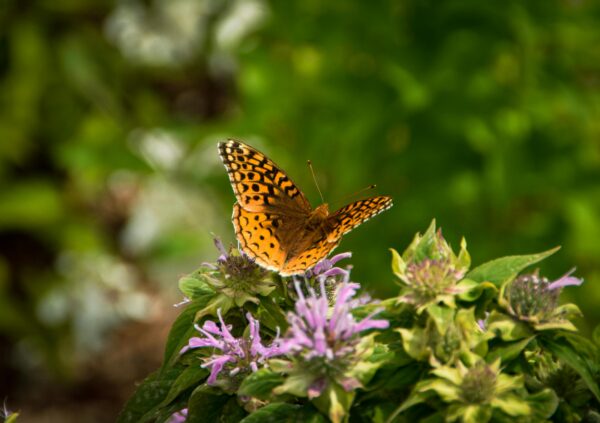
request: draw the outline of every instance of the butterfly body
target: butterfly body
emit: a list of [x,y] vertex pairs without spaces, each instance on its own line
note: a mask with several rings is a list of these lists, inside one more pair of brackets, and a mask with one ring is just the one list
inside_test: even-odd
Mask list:
[[281,169],[263,154],[251,147],[238,141],[229,140],[219,144],[219,153],[227,170],[237,201],[234,205],[232,219],[237,238],[243,251],[260,265],[286,276],[303,273],[328,255],[340,243],[342,235],[378,213],[391,207],[391,198],[386,196],[378,196],[352,203],[331,214],[327,204],[322,204],[313,209],[304,195]]

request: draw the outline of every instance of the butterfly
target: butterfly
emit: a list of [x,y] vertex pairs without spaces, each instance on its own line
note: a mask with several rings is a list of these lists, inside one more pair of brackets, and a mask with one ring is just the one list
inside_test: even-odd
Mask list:
[[284,277],[304,273],[328,255],[340,242],[343,235],[362,223],[392,206],[392,199],[388,196],[376,196],[351,203],[330,214],[326,202],[313,209],[305,196],[284,171],[262,153],[246,144],[233,140],[218,143],[219,153],[227,171],[237,201],[234,205],[232,219],[237,239],[243,252],[264,268],[277,272]]

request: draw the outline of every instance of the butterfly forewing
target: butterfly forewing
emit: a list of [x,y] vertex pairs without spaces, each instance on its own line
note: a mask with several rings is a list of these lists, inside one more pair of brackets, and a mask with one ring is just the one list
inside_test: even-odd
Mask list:
[[328,222],[333,229],[328,235],[329,242],[338,242],[342,236],[370,218],[392,207],[392,199],[388,196],[377,196],[370,198],[357,201],[347,205],[338,210],[328,218]]
[[248,211],[282,210],[292,214],[302,215],[309,214],[311,210],[310,204],[304,195],[287,175],[276,164],[254,148],[234,140],[229,140],[224,143],[219,143],[219,153],[228,172],[230,181],[239,204]]
[[233,208],[233,214],[232,219],[235,231],[241,247],[245,253],[261,265],[271,270],[277,271],[283,267],[287,254],[283,249],[278,235],[276,232],[280,225],[281,220],[276,216],[268,213],[260,212],[251,212],[244,209],[236,202]]

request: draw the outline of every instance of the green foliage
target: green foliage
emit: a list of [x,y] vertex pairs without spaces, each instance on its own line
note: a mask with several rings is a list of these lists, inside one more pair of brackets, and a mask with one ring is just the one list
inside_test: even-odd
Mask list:
[[[236,291],[224,289],[220,294],[204,289],[204,268],[213,269],[211,275],[225,285],[240,283],[226,272],[239,257],[233,252],[181,279],[181,290],[206,299],[200,305],[194,296],[174,324],[167,343],[178,347],[187,344],[194,353],[166,354],[162,369],[145,380],[123,410],[120,421],[164,421],[172,412],[187,409],[187,421],[268,422],[348,422],[461,421],[475,423],[493,421],[576,421],[593,418],[600,410],[600,352],[597,346],[579,333],[564,310],[575,306],[554,301],[564,286],[580,284],[580,280],[570,275],[552,283],[535,273],[526,273],[528,267],[550,256],[555,250],[524,256],[509,256],[489,261],[467,273],[469,256],[464,240],[457,256],[432,223],[423,236],[419,234],[402,254],[393,250],[392,271],[401,281],[398,294],[376,303],[365,298],[340,315],[344,303],[350,301],[348,280],[340,270],[337,276],[314,275],[303,279],[309,292],[301,295],[300,284],[292,278],[279,278],[273,271],[256,280],[254,268],[248,267],[245,278],[259,288],[266,279],[275,280],[289,289],[272,289],[257,303],[246,301],[242,309],[218,309],[219,323],[210,314],[197,312],[220,295],[236,298]],[[544,313],[542,320],[512,304],[506,293],[517,283],[525,296],[537,294],[536,303]],[[260,325],[251,315],[268,317],[287,313],[288,330],[279,337],[269,325]],[[426,304],[416,303],[409,293],[415,287],[432,289]],[[309,308],[306,297],[317,299],[310,289],[323,284],[320,309]],[[193,322],[203,323],[202,330],[192,334],[181,329],[186,323],[191,329]],[[354,325],[369,324],[370,333],[348,332]],[[337,329],[318,334],[319,324]],[[372,320],[375,312],[389,321]],[[248,323],[238,318],[249,310]],[[451,281],[438,275],[454,275]],[[296,295],[288,288],[294,284]],[[210,379],[204,367],[211,370]]]
[[[587,283],[564,294],[584,311],[581,329],[588,334],[600,324],[600,214],[599,89],[600,4],[593,1],[508,1],[498,4],[476,0],[378,2],[233,0],[37,2],[5,1],[0,8],[0,337],[10,345],[5,356],[25,359],[2,361],[2,374],[17,374],[4,386],[1,397],[31,384],[31,378],[52,379],[57,386],[72,386],[80,360],[98,350],[114,330],[129,320],[143,320],[151,307],[147,292],[157,292],[169,304],[175,288],[172,275],[189,272],[211,248],[209,230],[233,240],[230,218],[233,197],[214,145],[227,136],[241,138],[264,150],[289,173],[316,206],[318,198],[304,161],[312,158],[325,197],[335,209],[347,195],[371,183],[394,198],[395,208],[345,237],[342,247],[354,251],[355,274],[374,295],[387,298],[397,294],[382,251],[437,216],[448,227],[448,240],[465,233],[476,250],[472,261],[480,263],[509,251],[519,255],[561,244],[565,252],[543,264],[545,274],[557,276],[575,264]],[[458,300],[473,303],[478,317],[495,294],[490,286],[480,286],[463,292]],[[282,315],[269,304],[256,306],[265,325],[283,327]],[[472,280],[490,276],[475,268]],[[496,287],[510,274],[497,274]],[[34,369],[24,363],[41,363]]]

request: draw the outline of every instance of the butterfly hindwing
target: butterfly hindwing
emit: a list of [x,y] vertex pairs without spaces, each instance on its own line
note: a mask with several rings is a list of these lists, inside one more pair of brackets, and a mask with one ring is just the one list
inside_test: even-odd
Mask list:
[[250,212],[246,210],[237,203],[235,203],[233,209],[233,214],[232,219],[237,238],[243,251],[249,256],[261,265],[266,268],[277,271],[283,266],[286,258],[286,253],[282,248],[279,238],[275,232],[279,225],[280,219],[273,215],[262,212]]
[[219,153],[228,173],[230,181],[239,204],[246,210],[255,212],[267,210],[288,210],[297,214],[308,214],[311,210],[309,202],[288,176],[272,161],[263,154],[249,146],[234,140],[230,140],[219,144]]
[[366,199],[357,201],[347,205],[338,210],[328,218],[328,222],[333,229],[332,229],[327,238],[330,242],[338,242],[342,236],[370,218],[388,209],[393,205],[391,197],[387,196],[377,196]]
[[323,237],[308,248],[296,256],[286,260],[285,266],[281,269],[281,275],[285,276],[303,273],[328,256],[337,246],[339,244],[339,240],[336,242],[329,242],[326,237]]

